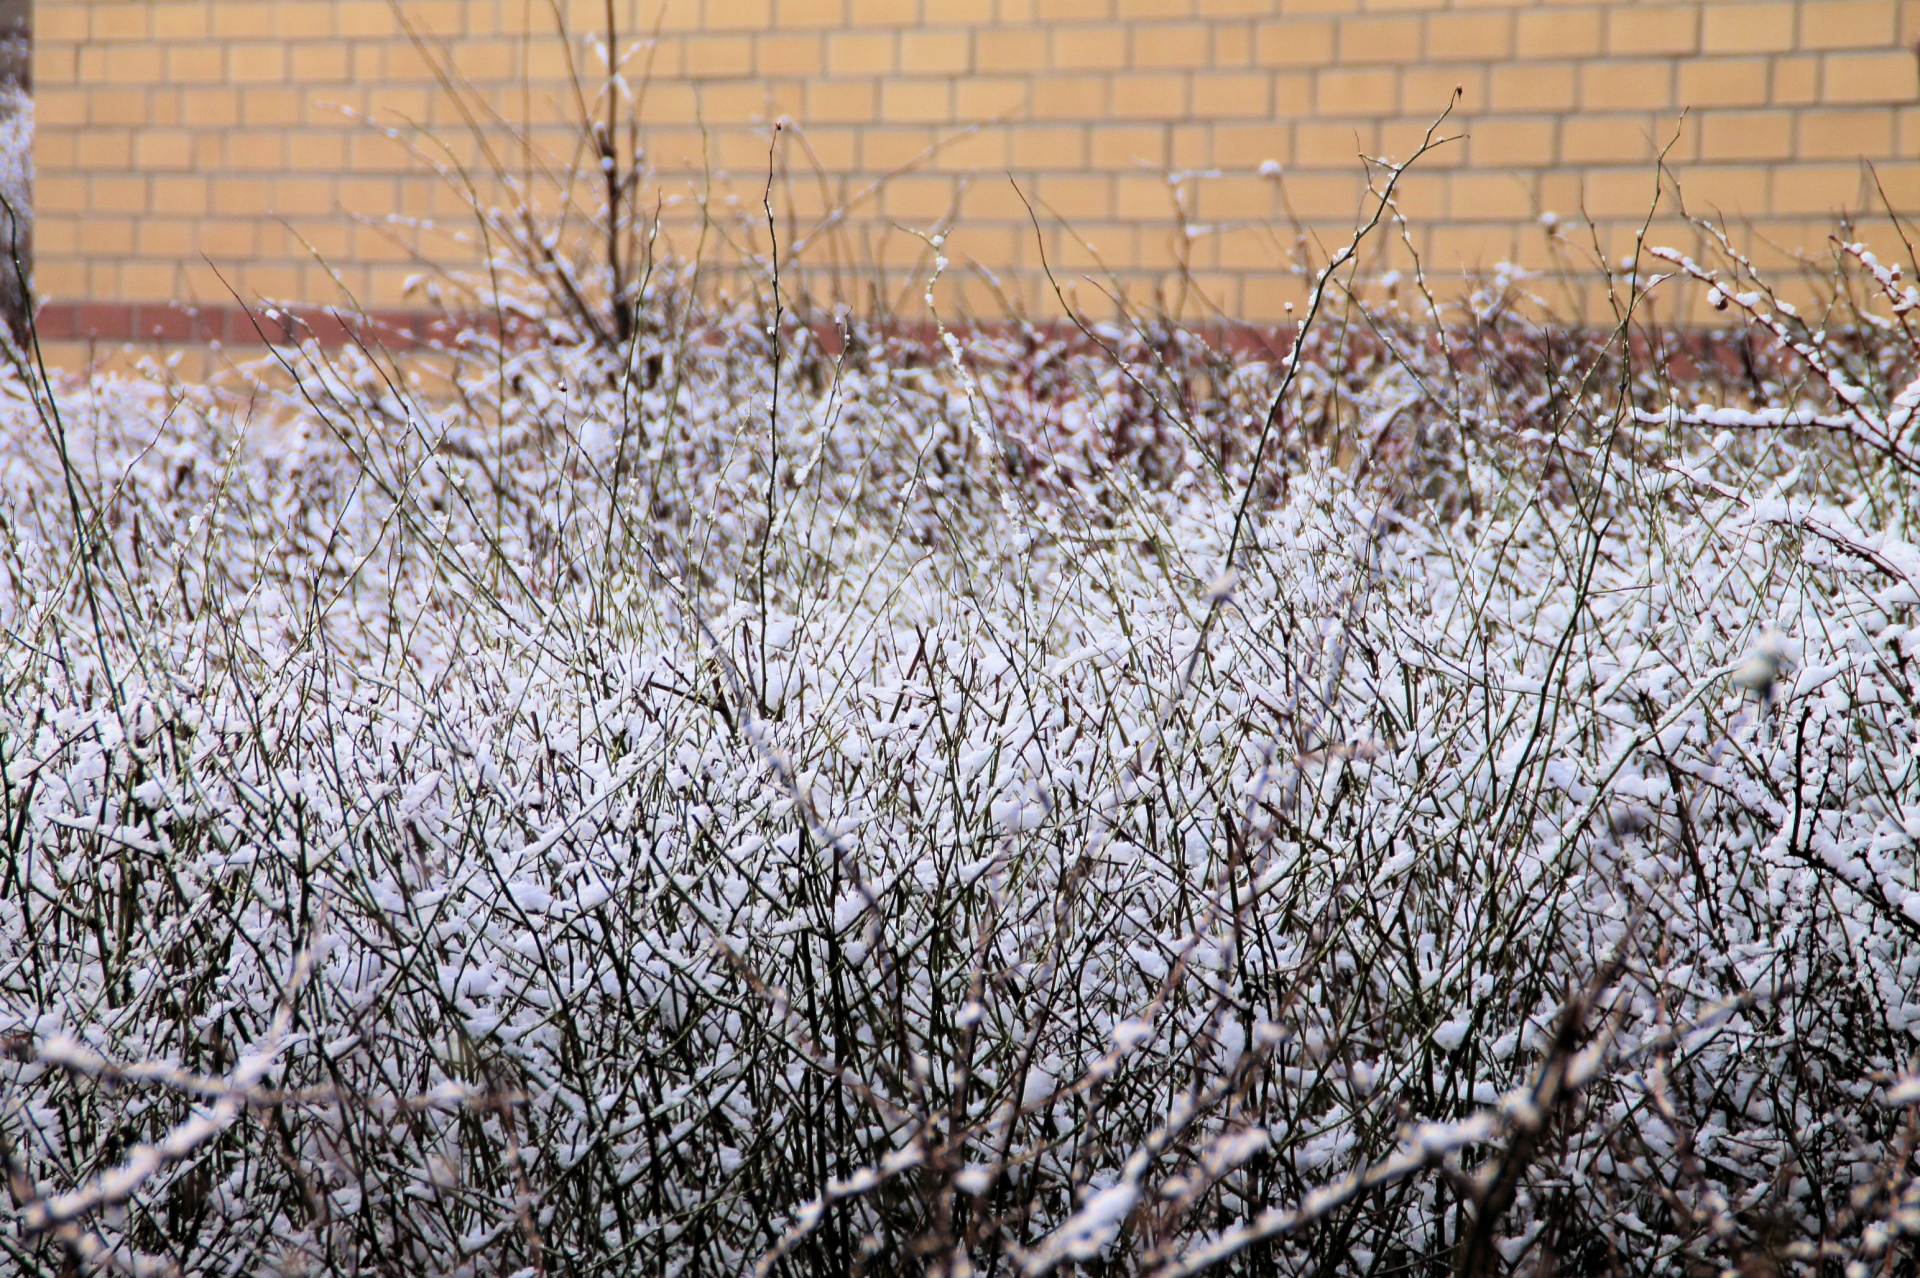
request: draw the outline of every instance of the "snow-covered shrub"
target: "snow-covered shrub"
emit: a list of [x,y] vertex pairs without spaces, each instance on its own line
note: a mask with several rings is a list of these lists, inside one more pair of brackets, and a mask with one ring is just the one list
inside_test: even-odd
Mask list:
[[[22,1273],[81,1263],[136,1273],[1330,1272],[1688,1272],[1749,1264],[1891,1263],[1913,1233],[1920,980],[1920,777],[1916,757],[1913,351],[1901,328],[1780,329],[1754,364],[1697,366],[1491,314],[1437,331],[1390,309],[1309,332],[1277,410],[1285,363],[1228,354],[1170,326],[1110,327],[1073,340],[1016,328],[943,347],[713,310],[661,284],[675,322],[635,329],[632,350],[470,337],[442,394],[365,355],[295,354],[296,381],[239,398],[141,380],[0,387],[0,773],[0,1134],[15,1211],[0,1241]],[[1809,358],[1849,370],[1807,382]]]

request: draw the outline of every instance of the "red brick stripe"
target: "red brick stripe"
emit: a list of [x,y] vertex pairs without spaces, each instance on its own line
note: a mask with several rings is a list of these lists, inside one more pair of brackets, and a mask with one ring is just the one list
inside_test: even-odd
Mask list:
[[171,303],[49,302],[39,309],[35,322],[42,341],[90,341],[118,343],[261,345],[313,339],[331,348],[356,340],[394,350],[447,345],[465,328],[494,329],[492,322],[477,319],[469,326],[429,312],[387,311],[355,314],[317,307],[243,308],[236,305],[189,307]]

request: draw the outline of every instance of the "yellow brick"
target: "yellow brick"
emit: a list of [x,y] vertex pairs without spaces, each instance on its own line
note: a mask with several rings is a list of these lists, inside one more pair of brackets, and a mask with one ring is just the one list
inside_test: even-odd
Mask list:
[[[372,215],[380,215],[395,207],[397,187],[393,179],[354,176],[340,178],[337,193],[340,204],[347,209]],[[259,183],[251,184],[255,188],[244,202],[250,207],[233,207],[241,202],[238,192],[224,192],[228,204],[223,208],[223,182],[216,181],[214,196],[216,208],[234,212],[265,212],[263,193],[258,191]]]
[[1700,10],[1697,4],[1677,5],[1617,5],[1608,9],[1606,17],[1606,49],[1611,54],[1638,55],[1687,55],[1698,51]]
[[242,121],[250,127],[270,128],[284,128],[303,122],[305,95],[298,90],[281,88],[249,88],[242,93]]
[[752,74],[754,63],[754,47],[752,39],[743,35],[701,35],[688,37],[683,47],[684,74],[693,79],[736,78]]
[[85,41],[90,38],[94,4],[80,5],[41,5],[38,12],[33,15],[33,36],[36,43],[45,44]]
[[454,52],[454,60],[460,74],[476,85],[506,82],[514,76],[516,71],[515,47],[511,42],[498,40],[468,40],[458,45]]
[[1650,60],[1594,63],[1583,66],[1580,73],[1580,105],[1583,110],[1661,109],[1671,105],[1673,68],[1670,62]]
[[1088,163],[1087,142],[1088,129],[1081,127],[1053,127],[1028,125],[1015,127],[1010,136],[1012,163],[1016,168],[1032,170],[1056,169],[1069,170],[1083,167]]
[[1553,163],[1556,156],[1557,121],[1551,117],[1513,118],[1509,117],[1475,121],[1469,129],[1468,151],[1475,167],[1540,166]]
[[[1416,226],[1430,225],[1447,219],[1454,177],[1442,173],[1427,173],[1416,169],[1404,174],[1394,186],[1394,201],[1403,217]],[[1503,179],[1510,187],[1514,178],[1506,174]]]
[[1704,5],[1702,11],[1702,51],[1706,53],[1743,53],[1782,52],[1794,47],[1795,6],[1791,3],[1712,3]]
[[1882,110],[1816,110],[1799,113],[1796,154],[1803,159],[1844,159],[1864,156],[1876,160],[1894,157],[1894,119],[1892,113]]
[[147,124],[153,127],[171,128],[181,124],[178,94],[170,89],[155,89],[148,94],[149,111]]
[[197,249],[195,224],[187,220],[148,218],[140,221],[136,234],[136,249],[142,255],[178,257],[192,254]]
[[1531,217],[1531,191],[1513,174],[1491,173],[1467,174],[1454,174],[1449,185],[1449,214],[1456,219],[1496,220],[1517,221]]
[[881,84],[880,117],[890,122],[927,123],[942,123],[953,119],[951,85],[943,81],[893,81]]
[[1398,75],[1389,69],[1340,69],[1321,71],[1316,86],[1316,108],[1327,115],[1363,116],[1393,115],[1398,112]]
[[1568,9],[1555,6],[1540,10],[1523,12],[1517,18],[1515,49],[1521,59],[1592,56],[1603,50],[1603,12],[1597,9]]
[[[701,88],[702,109],[708,125],[744,125],[777,118],[782,112],[780,100],[769,91],[775,87],[764,82],[751,81],[738,83],[706,83]],[[754,167],[761,165],[767,148],[765,137],[752,135],[744,155],[763,157]],[[736,131],[727,131],[720,134],[719,141],[724,147],[736,139]]]
[[122,84],[134,82],[154,83],[162,79],[165,62],[163,50],[155,45],[144,44],[131,46],[106,46],[100,51],[104,54],[102,72],[108,81]]
[[1644,116],[1591,116],[1583,114],[1561,121],[1560,159],[1563,164],[1626,163],[1651,160],[1657,153]]
[[774,5],[771,0],[723,0],[718,4],[704,6],[709,31],[765,31],[774,24]]
[[1183,170],[1197,170],[1211,165],[1211,135],[1214,125],[1210,124],[1176,124],[1170,131],[1170,166]]
[[363,42],[352,46],[353,64],[352,79],[370,86],[383,85],[388,79],[386,69],[388,60],[385,46],[372,42]]
[[[1018,238],[1023,239],[1032,233],[1025,206],[1021,202],[1013,184],[1005,181],[970,184],[962,194],[959,205],[969,244],[981,243],[975,237],[977,223],[991,221],[1017,223]],[[1012,261],[1011,254],[1003,260]]]
[[[343,132],[335,131],[326,133],[307,132],[299,137],[289,157],[288,171],[301,172],[340,173],[347,167],[349,136]],[[428,148],[428,154],[436,154],[439,148]]]
[[263,0],[214,0],[210,5],[212,33],[216,39],[259,39],[274,35],[274,5]]
[[1896,208],[1910,209],[1920,207],[1920,165],[1908,160],[1875,165],[1878,182]]
[[1191,110],[1190,78],[1180,73],[1141,72],[1116,75],[1112,83],[1111,113],[1117,119],[1137,119],[1146,118],[1168,120],[1185,117]]
[[972,69],[972,51],[970,34],[963,30],[952,29],[936,31],[910,31],[901,33],[899,48],[899,65],[902,72],[919,75],[964,73]]
[[352,255],[353,244],[352,227],[337,221],[320,222],[307,220],[298,227],[299,239],[305,242],[291,246],[290,251],[303,253],[310,249],[338,267],[345,266]]
[[70,45],[49,45],[42,40],[33,50],[30,74],[36,88],[59,85],[71,85],[80,81],[79,64],[82,50]]
[[282,217],[297,217],[319,213],[331,213],[337,208],[332,180],[322,177],[285,177],[273,183],[273,211]]
[[137,125],[145,123],[149,113],[149,94],[145,90],[134,88],[101,88],[91,91],[89,102],[89,120],[94,126],[107,125]]
[[1806,49],[1878,49],[1893,43],[1896,35],[1896,9],[1886,0],[1804,0],[1800,15],[1800,46]]
[[1048,65],[1048,43],[1045,31],[1027,29],[986,29],[975,34],[977,68],[984,73],[1040,70]]
[[1154,126],[1101,125],[1089,129],[1089,160],[1092,166],[1100,169],[1136,173],[1142,165],[1164,166],[1167,161],[1168,140],[1166,128]]
[[954,117],[960,122],[971,124],[1011,117],[1023,111],[1030,97],[1028,81],[1017,77],[969,77],[955,83]]
[[1137,169],[1133,172],[1116,176],[1114,181],[1113,216],[1124,220],[1136,222],[1164,222],[1177,215],[1174,186],[1161,174],[1140,173]]
[[825,68],[824,43],[820,36],[814,35],[768,33],[756,37],[753,43],[755,72],[762,76],[818,76]]
[[1810,104],[1820,100],[1819,90],[1821,67],[1821,59],[1812,55],[1776,58],[1774,62],[1771,102],[1776,105]]
[[1423,25],[1420,18],[1413,16],[1350,18],[1339,23],[1337,39],[1340,63],[1356,65],[1418,61],[1423,55]]
[[51,213],[68,214],[82,214],[88,207],[89,196],[88,179],[83,176],[67,174],[38,174],[36,178],[34,193],[36,212],[43,215]]
[[1272,117],[1271,80],[1267,73],[1249,71],[1237,73],[1198,73],[1192,81],[1192,113],[1194,117],[1209,119],[1263,119]]
[[137,137],[134,146],[134,163],[143,171],[166,170],[190,170],[194,167],[196,150],[194,135],[188,132],[171,130],[162,132],[146,132]]
[[872,81],[815,80],[806,89],[806,119],[810,121],[835,122],[865,122],[875,118],[878,90]]
[[228,79],[235,83],[266,83],[284,81],[286,77],[286,50],[284,45],[273,43],[237,44],[230,46],[228,62]]
[[1134,28],[1132,43],[1132,66],[1145,69],[1177,68],[1202,69],[1214,64],[1210,50],[1209,28],[1201,24],[1187,24],[1142,26]]
[[225,127],[237,124],[240,117],[240,93],[236,90],[224,88],[188,89],[181,94],[182,109],[181,116],[183,123],[197,127]]
[[1510,57],[1514,46],[1514,19],[1511,14],[1499,12],[1452,12],[1427,18],[1426,55],[1433,58],[1458,58],[1490,61]]
[[1917,71],[1915,54],[1911,50],[1886,53],[1852,54],[1828,54],[1823,57],[1821,71],[1822,89],[1821,100],[1830,103],[1911,102],[1920,88],[1920,75]]
[[1771,210],[1780,214],[1828,215],[1862,206],[1870,193],[1863,166],[1855,164],[1803,164],[1774,170],[1771,192]]
[[300,290],[301,273],[297,267],[273,263],[249,263],[242,274],[242,296],[255,296],[265,300],[282,301],[295,300]]
[[1056,215],[1070,220],[1104,217],[1112,212],[1112,180],[1101,175],[1043,175],[1038,185],[1039,195]]
[[882,195],[883,212],[889,219],[923,225],[929,224],[945,216],[954,205],[955,189],[952,179],[927,175],[915,174],[896,177],[888,183]]
[[276,9],[275,34],[285,39],[302,41],[331,38],[334,34],[333,5],[325,0],[307,0],[297,3],[292,0],[281,0]]
[[1753,166],[1723,166],[1702,164],[1688,168],[1680,177],[1689,207],[1699,211],[1716,210],[1730,216],[1753,216],[1767,212],[1770,206],[1768,194],[1769,168]]
[[88,296],[87,266],[84,262],[40,260],[34,264],[33,281],[37,293],[44,297],[79,298]]
[[[1435,228],[1426,247],[1429,272],[1454,271],[1478,272],[1489,269],[1499,263],[1513,260],[1523,235],[1509,221],[1499,225],[1460,225]],[[1501,204],[1508,219],[1514,216],[1516,204],[1526,193],[1520,183],[1510,183]]]
[[136,240],[136,223],[130,218],[89,218],[85,230],[85,239],[88,254],[97,257],[119,257],[128,255],[133,251]]
[[148,211],[146,179],[138,177],[97,175],[92,179],[91,208],[105,212],[143,214]]
[[1709,58],[1685,61],[1678,68],[1678,105],[1690,108],[1765,105],[1768,100],[1770,67],[1767,58]]
[[339,0],[335,14],[335,27],[338,35],[346,39],[385,37],[397,34],[392,5],[386,0]]
[[218,84],[226,81],[226,61],[224,49],[218,45],[194,45],[174,45],[166,50],[167,79],[174,84]]
[[[1350,226],[1362,206],[1363,184],[1357,177],[1344,175],[1296,173],[1285,178],[1285,188],[1288,205],[1294,213],[1306,219],[1327,221],[1337,226]],[[1358,167],[1351,160],[1346,167],[1350,172]]]
[[1115,25],[1094,27],[1064,27],[1054,29],[1051,39],[1050,66],[1057,70],[1113,70],[1128,66],[1128,30],[1124,27]]
[[1082,120],[1099,118],[1107,113],[1110,96],[1111,79],[1103,75],[1050,75],[1035,79],[1033,90],[1033,118],[1044,121],[1074,119]]
[[1254,61],[1254,29],[1250,23],[1216,23],[1211,26],[1212,38],[1212,65],[1217,68],[1233,68],[1251,66]]
[[1239,310],[1242,317],[1251,322],[1278,322],[1297,315],[1306,302],[1306,284],[1296,276],[1290,275],[1249,275],[1241,281]]
[[1242,168],[1256,171],[1269,161],[1284,165],[1293,159],[1291,132],[1287,125],[1274,123],[1250,124],[1223,124],[1215,131],[1212,162],[1223,168]]
[[[94,11],[90,28],[90,38],[95,41],[144,41],[150,37],[150,17],[144,5],[135,3],[95,3],[89,6]],[[36,9],[52,8],[47,5],[35,5]]]
[[1256,63],[1262,66],[1324,66],[1334,61],[1335,23],[1321,19],[1304,20],[1280,19],[1260,23],[1255,32],[1254,54]]
[[[1399,162],[1408,161],[1419,151],[1434,122],[1428,119],[1403,119],[1383,122],[1379,128],[1376,149],[1377,157]],[[1467,155],[1460,128],[1447,125],[1434,134],[1435,145],[1418,161],[1421,171],[1460,168],[1466,163]]]
[[1372,121],[1326,122],[1301,122],[1296,126],[1294,138],[1294,163],[1301,168],[1351,168],[1357,165],[1362,154],[1371,154],[1377,151],[1377,125]]
[[783,31],[798,29],[823,29],[839,27],[846,23],[846,0],[777,0],[774,28]]
[[343,82],[349,78],[349,55],[347,50],[337,45],[323,44],[303,44],[293,48],[289,55],[289,73],[292,80],[307,84],[322,82]]
[[1433,121],[1454,102],[1455,92],[1459,93],[1459,103],[1454,106],[1453,117],[1457,121],[1465,115],[1484,109],[1489,97],[1487,73],[1480,67],[1411,67],[1401,74],[1400,93],[1403,112],[1421,116],[1423,126]]
[[1576,100],[1576,64],[1547,62],[1497,66],[1490,73],[1488,102],[1493,109],[1503,112],[1567,111],[1572,109]]
[[[1044,22],[1067,21],[1084,21],[1108,17],[1111,12],[1111,0],[1033,0],[1032,16]],[[880,0],[886,4],[890,0]]]
[[1202,220],[1210,222],[1239,221],[1270,218],[1281,212],[1274,183],[1255,174],[1210,178],[1201,183],[1197,211]]
[[895,127],[875,127],[864,132],[861,139],[861,164],[876,173],[887,173],[922,162],[922,158],[937,142],[939,134],[929,128]]
[[55,127],[81,126],[88,122],[90,97],[90,91],[42,88],[37,90],[35,96],[36,125],[42,131]]
[[642,108],[642,117],[651,128],[661,124],[688,124],[695,120],[697,101],[697,90],[690,84],[656,81],[648,86]]
[[156,175],[152,183],[151,208],[156,215],[197,216],[205,214],[208,207],[208,190],[206,180],[199,176]]
[[891,33],[873,32],[841,32],[828,36],[827,61],[829,70],[836,75],[888,75],[897,69],[895,59],[895,38]]
[[995,128],[951,135],[944,139],[939,150],[932,160],[931,167],[949,173],[969,173],[984,170],[1002,171],[1006,168],[1008,151],[1004,132]]
[[131,167],[133,162],[133,138],[125,131],[88,131],[77,138],[76,158],[79,165],[88,171],[123,170]]
[[33,161],[37,171],[42,174],[70,169],[76,166],[78,150],[77,139],[73,134],[39,129],[34,140]]
[[1652,168],[1644,163],[1617,168],[1584,170],[1584,212],[1604,227],[1608,221],[1635,222],[1644,219],[1654,205],[1657,192]]
[[276,133],[266,132],[242,131],[228,135],[224,140],[225,166],[228,170],[248,172],[276,172],[284,166],[286,157],[284,139]]

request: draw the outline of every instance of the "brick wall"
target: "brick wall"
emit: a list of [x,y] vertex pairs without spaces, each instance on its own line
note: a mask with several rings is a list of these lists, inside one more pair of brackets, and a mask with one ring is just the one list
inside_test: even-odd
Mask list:
[[[1869,204],[1864,157],[1901,210],[1920,213],[1920,0],[1705,0],[1695,3],[1438,0],[615,0],[629,35],[658,36],[631,64],[652,63],[644,109],[669,241],[691,250],[703,205],[729,237],[751,236],[768,162],[770,120],[790,120],[775,147],[782,216],[798,235],[838,206],[843,219],[811,240],[806,261],[918,297],[928,247],[912,234],[952,222],[955,301],[995,307],[986,279],[1046,309],[1040,246],[1062,282],[1093,303],[1092,270],[1146,296],[1185,270],[1211,302],[1235,317],[1275,319],[1301,289],[1288,267],[1298,233],[1330,245],[1344,240],[1364,191],[1357,153],[1404,158],[1458,86],[1454,141],[1405,178],[1400,205],[1430,272],[1552,262],[1542,214],[1592,219],[1608,252],[1620,253],[1645,214],[1662,145],[1696,212],[1718,212],[1761,257],[1822,245],[1836,213]],[[390,214],[462,228],[461,199],[398,140],[367,124],[423,124],[475,159],[462,117],[385,0],[40,0],[36,14],[38,289],[105,334],[167,302],[275,298],[334,303],[343,287],[368,308],[407,308],[416,252],[456,261],[464,250]],[[545,4],[523,0],[400,0],[396,13],[435,42],[502,116],[565,155],[568,55]],[[603,25],[603,0],[564,0],[582,37]],[[1378,267],[1405,265],[1406,248],[1392,243]],[[1683,239],[1666,206],[1656,232]],[[578,37],[571,56],[590,67],[595,57]]]

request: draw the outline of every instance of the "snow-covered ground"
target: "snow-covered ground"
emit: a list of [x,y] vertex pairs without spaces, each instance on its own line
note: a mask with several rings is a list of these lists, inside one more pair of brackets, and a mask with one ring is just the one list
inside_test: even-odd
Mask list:
[[1920,650],[1911,345],[1898,328],[1819,339],[1755,297],[1833,376],[1788,351],[1676,386],[1488,309],[1439,348],[1415,319],[1322,327],[1272,419],[1285,365],[1163,332],[888,345],[832,356],[794,327],[774,360],[762,318],[721,318],[722,342],[651,332],[625,369],[579,347],[474,357],[457,398],[426,396],[348,356],[302,365],[304,388],[220,396],[131,379],[65,387],[55,405],[10,379],[0,411],[0,1127],[14,1207],[0,1240],[20,1272],[55,1272],[63,1251],[130,1273],[1026,1273],[1708,1272],[1757,1256],[1831,1271],[1912,1245],[1920,1035]]

